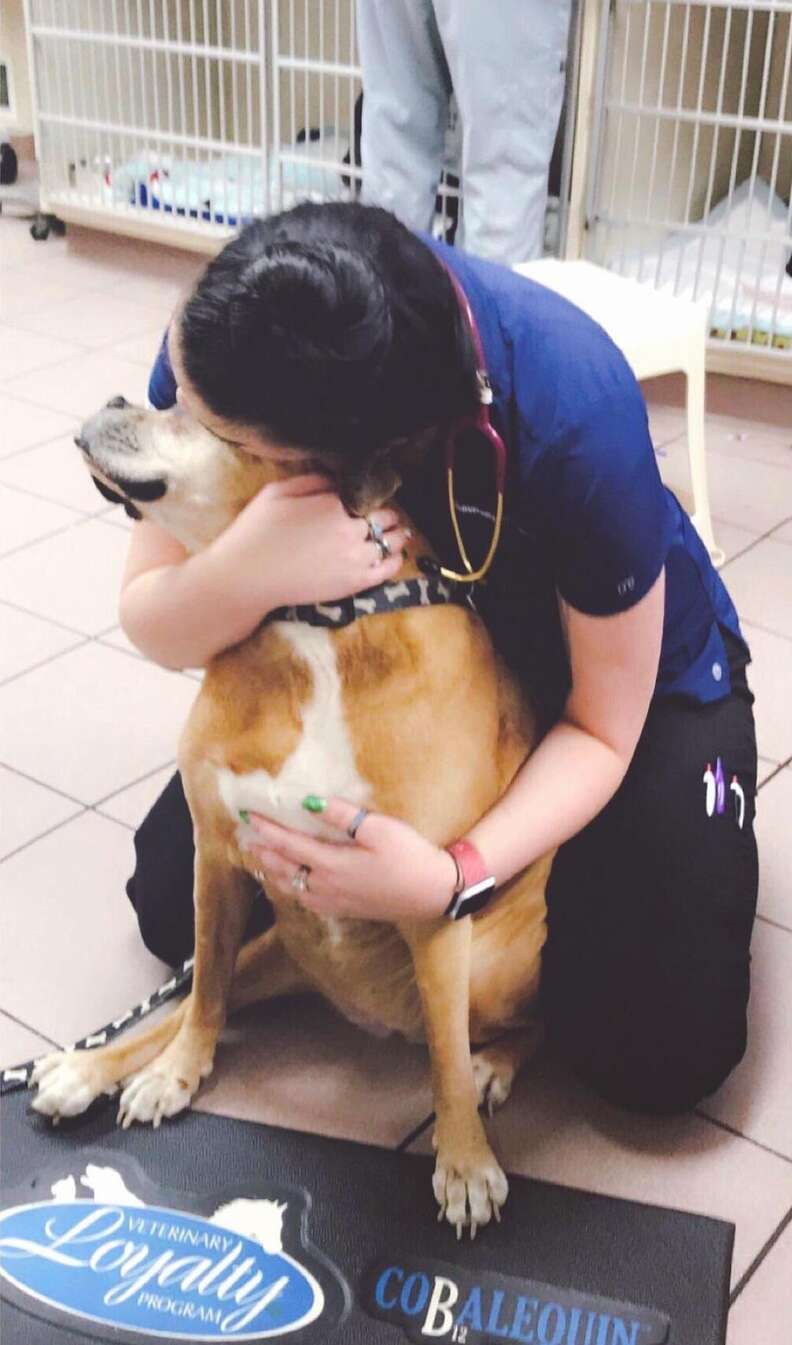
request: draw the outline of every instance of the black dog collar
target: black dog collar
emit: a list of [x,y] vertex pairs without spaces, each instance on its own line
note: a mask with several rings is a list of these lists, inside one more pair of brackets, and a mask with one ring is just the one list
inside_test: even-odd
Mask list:
[[455,603],[476,611],[470,591],[455,583],[433,575],[427,575],[405,580],[399,580],[375,586],[350,597],[326,604],[311,604],[282,607],[269,613],[262,625],[278,621],[302,622],[316,627],[341,628],[362,617],[393,612],[400,609]]

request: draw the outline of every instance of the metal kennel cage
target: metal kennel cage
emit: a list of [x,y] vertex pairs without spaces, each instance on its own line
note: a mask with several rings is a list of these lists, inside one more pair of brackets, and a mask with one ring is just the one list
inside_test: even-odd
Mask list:
[[268,29],[258,0],[65,0],[25,0],[30,71],[33,90],[42,209],[68,220],[210,250],[231,233],[244,210],[269,208]]
[[710,304],[710,367],[792,380],[792,0],[733,0],[715,5],[704,0],[614,0],[601,11],[588,198],[585,252],[593,261],[664,290]]
[[[65,219],[211,251],[247,217],[285,207],[300,199],[349,199],[359,191],[360,70],[358,64],[354,0],[25,0],[25,6],[43,210]],[[547,231],[549,250],[556,251],[564,231],[571,158],[571,134],[559,134]],[[455,116],[451,108],[446,167],[438,195],[437,230],[447,233],[459,208],[458,178],[454,176]],[[572,128],[577,28],[572,24],[565,126]]]

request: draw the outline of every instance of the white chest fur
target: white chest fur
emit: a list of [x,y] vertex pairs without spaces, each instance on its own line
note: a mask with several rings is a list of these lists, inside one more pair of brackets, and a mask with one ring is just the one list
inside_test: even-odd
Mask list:
[[302,734],[297,747],[276,775],[260,770],[239,774],[227,768],[217,768],[219,793],[234,820],[238,822],[240,810],[257,812],[284,825],[320,836],[338,840],[338,833],[327,828],[319,816],[306,812],[300,804],[307,794],[337,795],[361,806],[369,802],[370,788],[358,769],[344,711],[341,687],[333,641],[328,630],[302,624],[278,623],[279,634],[291,643],[295,653],[310,669],[313,683],[312,697],[302,709]]

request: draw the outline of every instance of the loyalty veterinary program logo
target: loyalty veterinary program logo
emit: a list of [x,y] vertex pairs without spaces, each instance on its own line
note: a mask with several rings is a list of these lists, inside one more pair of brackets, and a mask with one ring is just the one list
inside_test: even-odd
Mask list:
[[13,1204],[0,1211],[0,1291],[24,1310],[98,1335],[107,1326],[134,1339],[156,1336],[176,1341],[255,1340],[321,1341],[327,1338],[345,1313],[349,1292],[337,1269],[305,1242],[308,1196],[297,1190],[268,1191],[267,1197],[215,1199],[208,1213],[187,1206],[196,1200],[156,1191],[137,1167],[114,1153],[111,1168],[104,1153],[93,1163],[83,1151],[84,1172],[47,1178],[47,1199]]
[[527,1345],[665,1345],[671,1321],[661,1312],[573,1290],[483,1271],[472,1271],[439,1262],[402,1261],[381,1262],[369,1270],[364,1287],[364,1306],[372,1316],[401,1327],[410,1339],[422,1345],[435,1340],[444,1345],[496,1345],[496,1341],[523,1342]]

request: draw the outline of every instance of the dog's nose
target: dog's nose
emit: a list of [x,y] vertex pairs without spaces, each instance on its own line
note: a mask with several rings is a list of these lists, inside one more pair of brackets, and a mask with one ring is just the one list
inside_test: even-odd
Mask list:
[[124,409],[130,405],[126,398],[122,395],[117,395],[109,400],[106,404],[106,409]]

